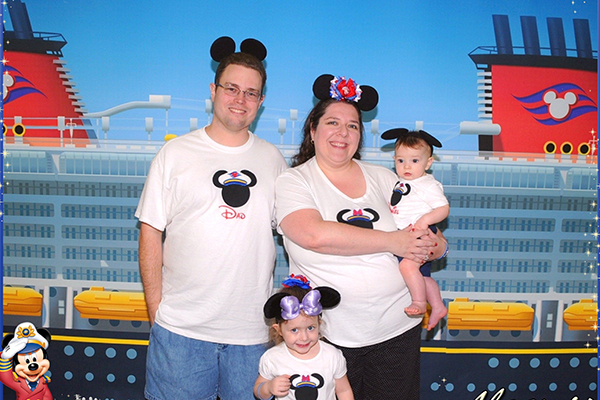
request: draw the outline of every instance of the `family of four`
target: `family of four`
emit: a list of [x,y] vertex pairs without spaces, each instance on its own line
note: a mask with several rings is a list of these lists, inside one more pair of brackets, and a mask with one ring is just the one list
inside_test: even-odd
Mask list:
[[[424,132],[395,131],[397,176],[387,168],[359,161],[363,130],[362,113],[377,106],[377,92],[369,86],[358,86],[351,80],[324,75],[317,79],[312,91],[319,100],[305,120],[303,141],[290,169],[277,148],[248,131],[264,99],[266,50],[259,41],[245,40],[237,53],[232,40],[221,38],[211,48],[211,56],[219,63],[210,91],[215,113],[210,125],[167,142],[153,160],[136,214],[141,224],[139,261],[151,326],[147,363],[145,395],[148,400],[193,399],[249,400],[255,398],[338,399],[419,399],[421,317],[427,300],[432,306],[429,329],[446,313],[437,288],[421,276],[418,268],[427,261],[447,255],[447,244],[442,235],[427,228],[447,217],[448,207],[439,184],[425,172],[433,162],[432,149],[438,142]],[[273,228],[282,234],[292,274],[279,293],[272,296],[275,250]],[[424,191],[429,206],[404,212],[402,203]],[[267,350],[270,326],[277,345]],[[412,214],[409,226],[402,230],[406,214]]]

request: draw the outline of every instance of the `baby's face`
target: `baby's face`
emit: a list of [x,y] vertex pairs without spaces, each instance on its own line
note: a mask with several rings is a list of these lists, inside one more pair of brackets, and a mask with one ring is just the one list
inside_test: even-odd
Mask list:
[[394,157],[396,171],[399,178],[406,180],[414,180],[426,174],[426,172],[431,166],[433,162],[433,158],[430,154],[430,150],[428,146],[421,146],[414,148],[401,145],[401,146],[396,147]]

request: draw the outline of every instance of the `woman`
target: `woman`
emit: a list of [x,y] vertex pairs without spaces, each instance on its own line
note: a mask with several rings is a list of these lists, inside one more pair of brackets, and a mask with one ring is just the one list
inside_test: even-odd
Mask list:
[[[279,177],[276,184],[276,201],[278,229],[284,236],[284,243],[290,259],[290,272],[307,276],[316,286],[331,286],[339,291],[343,300],[337,308],[324,312],[324,337],[343,351],[348,363],[348,375],[356,399],[419,399],[420,318],[411,318],[404,313],[404,308],[410,304],[410,294],[400,274],[395,254],[420,262],[444,255],[445,241],[428,231],[397,231],[388,204],[397,176],[386,168],[359,161],[363,130],[361,110],[366,111],[375,107],[377,93],[370,87],[359,88],[350,80],[321,76],[312,89],[320,100],[309,114],[304,126],[304,140],[291,168]],[[329,91],[322,87],[331,80]]]

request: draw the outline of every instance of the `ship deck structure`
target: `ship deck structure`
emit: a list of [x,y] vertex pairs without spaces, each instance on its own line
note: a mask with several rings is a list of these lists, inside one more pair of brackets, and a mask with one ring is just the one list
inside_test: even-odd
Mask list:
[[[434,274],[448,303],[458,298],[474,301],[509,301],[535,308],[537,321],[527,340],[539,340],[550,335],[557,341],[564,335],[576,337],[576,333],[560,327],[564,309],[584,299],[595,300],[596,280],[595,250],[596,241],[594,216],[597,208],[595,189],[597,182],[594,159],[590,156],[464,153],[439,151],[432,172],[444,186],[453,212],[443,225],[451,251]],[[44,294],[44,311],[37,322],[44,326],[92,329],[100,324],[129,325],[126,329],[143,330],[148,326],[137,316],[144,304],[133,299],[142,291],[138,266],[137,244],[139,229],[133,216],[149,165],[161,142],[126,143],[116,142],[73,147],[9,145],[5,159],[4,274],[6,285],[27,287]],[[112,311],[97,309],[95,318],[82,318],[80,314],[92,315],[86,305],[95,297],[100,304],[111,301],[107,295],[114,291],[130,293],[131,304],[122,304]],[[364,160],[392,167],[392,158],[388,152],[366,148]],[[283,248],[279,244],[275,280],[280,282],[287,274],[287,264]],[[295,150],[289,146],[281,150],[289,155]],[[112,302],[126,301],[114,294]],[[461,320],[454,320],[452,326],[460,328]],[[549,303],[553,312],[541,311]],[[24,307],[32,300],[23,295]],[[490,325],[487,329],[496,330],[499,326]],[[535,320],[529,316],[528,327]],[[547,321],[554,322],[549,330]]]

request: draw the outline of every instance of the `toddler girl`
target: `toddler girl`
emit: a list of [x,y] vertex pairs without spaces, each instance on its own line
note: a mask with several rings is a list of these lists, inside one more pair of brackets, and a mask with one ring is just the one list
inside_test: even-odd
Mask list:
[[255,384],[254,393],[259,399],[264,400],[274,397],[277,399],[320,400],[339,400],[355,400],[346,373],[346,362],[340,350],[325,342],[319,340],[320,315],[323,308],[333,308],[341,301],[339,292],[329,287],[318,287],[312,290],[306,277],[292,274],[283,284],[283,288],[268,299],[264,307],[264,314],[266,318],[275,320],[271,330],[277,345],[266,351],[260,360],[259,375]]

